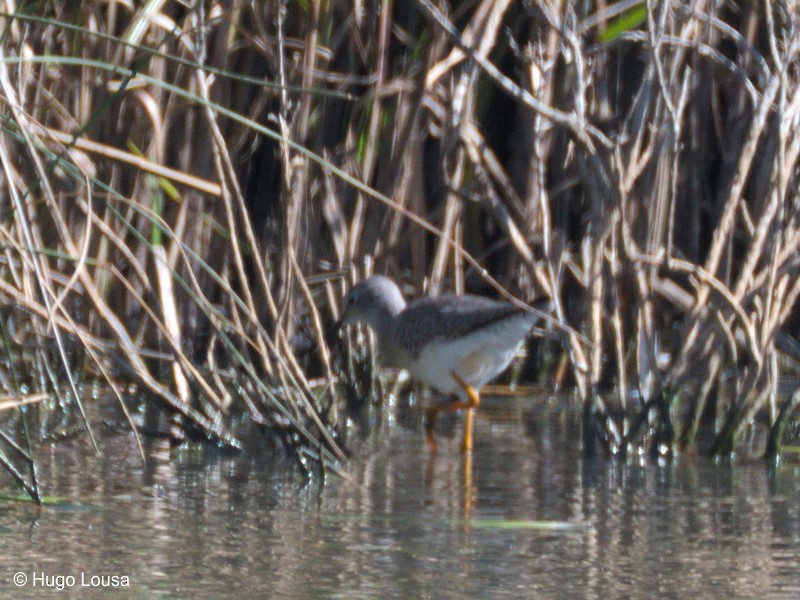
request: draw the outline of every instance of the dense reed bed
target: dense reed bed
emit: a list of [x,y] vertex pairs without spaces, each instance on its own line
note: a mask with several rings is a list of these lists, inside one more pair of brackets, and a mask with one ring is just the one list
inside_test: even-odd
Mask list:
[[344,460],[342,407],[367,406],[375,369],[339,347],[328,332],[348,283],[372,269],[399,277],[420,293],[446,289],[555,299],[555,318],[571,328],[560,344],[545,342],[555,366],[548,377],[574,386],[584,409],[584,449],[619,453],[644,447],[661,456],[680,448],[728,454],[755,429],[764,434],[760,452],[775,455],[800,393],[778,393],[782,374],[796,373],[799,225],[797,171],[800,117],[798,13],[792,2],[727,3],[720,0],[584,2],[558,0],[443,2],[268,1],[215,3],[144,2],[4,4],[0,47],[2,298],[3,463],[35,497],[35,462],[19,436],[53,430],[79,415],[91,442],[98,443],[84,410],[96,383],[113,391],[128,416],[146,406],[146,426],[159,428],[158,412],[171,418],[171,435],[237,447],[228,415],[249,418],[301,461],[333,466]]

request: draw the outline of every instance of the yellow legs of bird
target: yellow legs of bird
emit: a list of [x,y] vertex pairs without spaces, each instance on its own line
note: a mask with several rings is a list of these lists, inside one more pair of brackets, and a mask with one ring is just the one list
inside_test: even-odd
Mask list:
[[436,445],[434,428],[436,418],[440,412],[449,412],[463,409],[467,409],[465,424],[465,429],[462,444],[462,452],[466,453],[471,451],[473,447],[473,428],[474,410],[479,406],[480,400],[479,393],[471,386],[466,383],[460,375],[454,371],[450,374],[467,396],[467,401],[456,400],[445,404],[429,407],[426,411],[426,421],[425,426],[427,441],[429,448],[432,453],[436,453]]

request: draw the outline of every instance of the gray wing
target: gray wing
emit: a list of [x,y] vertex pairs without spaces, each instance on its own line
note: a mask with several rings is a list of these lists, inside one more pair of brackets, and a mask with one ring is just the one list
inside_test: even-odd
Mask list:
[[468,295],[454,296],[449,294],[436,297],[419,299],[410,303],[398,316],[395,322],[394,333],[395,338],[403,348],[415,357],[426,343],[438,339],[449,339],[466,335],[480,328],[512,315],[523,313],[522,309],[506,302],[495,301],[481,296]]

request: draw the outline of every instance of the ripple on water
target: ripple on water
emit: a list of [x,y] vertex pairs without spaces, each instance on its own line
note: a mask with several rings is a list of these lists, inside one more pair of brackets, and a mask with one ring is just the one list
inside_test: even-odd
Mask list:
[[[800,597],[800,471],[793,463],[770,467],[760,463],[722,465],[687,456],[661,466],[642,461],[583,461],[578,448],[578,412],[550,411],[528,400],[486,399],[476,419],[476,447],[471,461],[457,452],[458,434],[443,435],[438,457],[429,457],[420,431],[396,427],[374,448],[364,441],[350,467],[353,481],[330,479],[324,487],[304,481],[263,449],[235,458],[192,452],[170,457],[159,444],[152,448],[148,464],[143,467],[128,436],[107,439],[101,458],[78,448],[39,452],[40,476],[47,493],[71,499],[68,503],[88,510],[32,509],[31,505],[6,505],[0,513],[4,547],[0,561],[6,582],[17,571],[57,574],[107,573],[130,576],[130,597],[187,597],[366,598],[583,597],[587,598],[718,597]],[[62,591],[58,597],[81,597],[80,589]],[[37,590],[21,588],[17,597],[34,596]]]

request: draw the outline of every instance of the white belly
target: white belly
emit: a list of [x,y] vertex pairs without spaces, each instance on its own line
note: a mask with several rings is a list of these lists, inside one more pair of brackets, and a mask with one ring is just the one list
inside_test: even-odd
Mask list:
[[427,385],[444,394],[455,393],[463,397],[463,392],[452,376],[453,372],[457,373],[467,384],[479,391],[482,386],[496,377],[507,368],[530,329],[532,320],[528,314],[520,317],[503,321],[488,328],[481,329],[465,337],[451,340],[433,341],[424,346],[416,358],[403,365],[414,379]]

